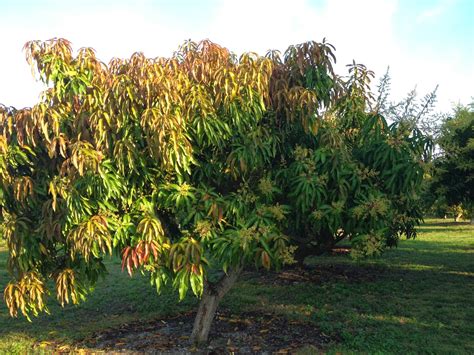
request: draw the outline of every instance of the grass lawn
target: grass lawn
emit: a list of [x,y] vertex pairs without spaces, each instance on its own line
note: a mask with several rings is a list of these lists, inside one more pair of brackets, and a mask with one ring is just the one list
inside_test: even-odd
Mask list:
[[[269,282],[267,278],[247,273],[239,283],[224,299],[222,307],[235,314],[257,311],[272,312],[288,318],[308,321],[335,340],[324,349],[329,352],[410,353],[474,353],[474,227],[464,223],[454,223],[441,220],[428,220],[419,230],[419,237],[415,240],[403,241],[398,248],[386,252],[381,258],[356,263],[344,255],[319,257],[310,261],[316,265],[315,274],[325,269],[324,277],[318,282],[305,281],[289,283]],[[110,274],[98,284],[96,290],[85,303],[60,309],[51,296],[51,315],[42,315],[30,323],[23,319],[11,319],[4,304],[0,304],[0,353],[25,352],[33,348],[42,351],[38,344],[51,342],[63,344],[71,344],[96,332],[126,323],[158,319],[163,316],[193,309],[197,301],[191,298],[177,304],[177,296],[171,293],[158,296],[146,277],[136,276],[131,279],[120,271],[120,261],[111,258],[108,262]],[[4,288],[9,279],[5,270],[6,252],[0,248],[0,290]]]

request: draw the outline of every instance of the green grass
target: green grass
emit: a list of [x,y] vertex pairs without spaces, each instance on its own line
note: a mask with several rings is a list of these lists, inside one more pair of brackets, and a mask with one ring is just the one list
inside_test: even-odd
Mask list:
[[[415,240],[401,242],[399,247],[388,251],[381,258],[357,263],[345,256],[318,257],[312,260],[315,266],[341,265],[355,271],[356,275],[370,275],[369,280],[347,279],[339,277],[318,283],[301,283],[288,286],[269,286],[256,277],[245,277],[225,298],[222,306],[236,313],[257,310],[272,311],[288,317],[307,320],[326,333],[338,340],[328,346],[328,352],[411,353],[474,353],[474,228],[466,224],[450,223],[440,220],[430,220],[419,228],[419,237]],[[62,310],[52,300],[50,308],[52,314],[41,316],[30,323],[23,319],[10,319],[4,304],[0,304],[0,352],[27,352],[36,342],[51,341],[68,344],[88,336],[97,331],[133,321],[157,318],[163,315],[192,309],[197,302],[190,298],[178,304],[175,294],[169,293],[158,296],[150,286],[146,277],[136,276],[131,279],[120,272],[120,266],[118,260],[109,260],[108,265],[110,272],[107,278],[99,283],[96,290],[86,302],[78,306],[70,306]],[[9,281],[5,270],[6,254],[4,250],[0,254],[0,289]]]

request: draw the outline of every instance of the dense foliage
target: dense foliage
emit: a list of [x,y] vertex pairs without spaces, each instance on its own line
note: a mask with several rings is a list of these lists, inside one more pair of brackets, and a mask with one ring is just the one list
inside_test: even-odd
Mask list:
[[474,205],[474,104],[463,107],[461,106],[454,109],[454,114],[443,122],[439,139],[437,141],[442,152],[433,160],[433,170],[430,189],[431,194],[435,200],[433,205],[446,204],[454,212],[455,218],[463,214],[470,215],[472,220],[474,220],[474,215],[473,211]]
[[282,175],[279,185],[285,187],[285,201],[291,206],[292,216],[288,233],[299,247],[295,254],[300,257],[325,251],[339,241],[348,237],[352,243],[354,256],[378,255],[386,246],[394,246],[401,235],[412,237],[416,236],[415,225],[423,218],[418,195],[423,177],[424,165],[422,159],[431,149],[431,141],[416,127],[408,127],[403,120],[389,125],[379,112],[380,106],[373,99],[368,87],[373,74],[360,65],[349,65],[349,77],[343,79],[344,94],[338,98],[319,124],[319,130],[313,134],[305,134],[301,128],[290,125],[284,135],[287,141],[285,145],[296,148],[284,158],[291,163],[276,170],[276,175]]
[[[249,52],[239,57],[211,42],[187,42],[169,58],[150,59],[138,52],[128,60],[114,59],[107,66],[96,58],[93,49],[83,48],[74,57],[69,41],[61,40],[33,41],[25,46],[27,57],[48,87],[37,105],[22,110],[0,107],[0,221],[9,251],[8,267],[13,279],[5,291],[5,300],[13,316],[20,312],[26,316],[46,310],[47,280],[54,279],[60,304],[82,300],[104,271],[103,254],[117,252],[130,275],[138,269],[149,273],[158,291],[170,283],[183,298],[189,289],[204,302],[214,296],[213,306],[199,308],[208,320],[197,319],[194,327],[206,328],[221,297],[231,287],[243,265],[250,263],[267,268],[293,262],[293,254],[304,256],[347,236],[353,243],[355,256],[373,255],[394,244],[401,234],[413,237],[415,224],[422,219],[416,197],[423,172],[421,157],[431,146],[419,130],[388,124],[373,105],[369,85],[372,74],[363,65],[351,64],[347,78],[333,73],[333,47],[327,43],[310,42],[288,48],[283,57],[275,50],[263,57]],[[193,334],[196,341],[206,341],[207,331]]]

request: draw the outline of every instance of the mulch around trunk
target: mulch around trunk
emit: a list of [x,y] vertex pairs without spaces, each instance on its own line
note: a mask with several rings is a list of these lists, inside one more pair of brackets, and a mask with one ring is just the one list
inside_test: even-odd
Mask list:
[[[105,331],[94,335],[76,344],[75,348],[86,352],[125,353],[129,354],[140,353],[163,353],[182,354],[188,353],[211,354],[248,353],[269,354],[276,353],[283,354],[292,353],[297,349],[310,345],[314,351],[321,350],[334,339],[318,330],[312,323],[289,320],[276,314],[255,312],[232,315],[228,310],[222,310],[217,313],[210,335],[210,343],[206,346],[196,350],[189,342],[194,316],[194,312],[185,313],[151,322],[124,324],[118,328]],[[75,349],[71,347],[69,351]]]
[[[152,321],[123,324],[117,328],[102,331],[70,346],[52,345],[51,350],[57,353],[79,350],[83,353],[124,353],[129,354],[160,353],[185,354],[189,353],[210,354],[246,353],[269,354],[277,353],[282,354],[293,353],[298,349],[310,346],[311,352],[323,352],[327,345],[339,341],[338,337],[325,334],[312,323],[298,320],[291,320],[277,314],[257,311],[234,314],[225,309],[219,309],[211,329],[209,345],[198,350],[190,344],[189,339],[192,329],[195,313],[189,312],[166,317]],[[384,268],[376,267],[359,267],[348,264],[325,264],[312,268],[292,268],[276,272],[265,272],[245,271],[241,277],[245,280],[250,280],[269,285],[289,285],[309,283],[346,282],[374,282],[388,271]]]

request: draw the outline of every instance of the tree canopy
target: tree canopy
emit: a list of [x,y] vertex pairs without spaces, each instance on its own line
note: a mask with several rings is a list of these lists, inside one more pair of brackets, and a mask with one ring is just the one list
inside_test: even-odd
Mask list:
[[369,86],[373,74],[361,64],[350,64],[348,77],[333,73],[334,47],[326,42],[309,42],[290,47],[283,55],[273,50],[262,56],[248,52],[239,57],[211,41],[186,42],[169,58],[147,58],[139,52],[126,59],[114,59],[107,65],[98,60],[92,48],[82,48],[74,55],[69,41],[62,39],[26,43],[26,57],[48,88],[35,106],[18,110],[0,105],[0,224],[9,249],[8,268],[13,278],[3,293],[11,314],[35,315],[46,309],[47,279],[54,279],[57,298],[62,305],[83,300],[105,269],[102,256],[116,252],[122,259],[122,267],[132,274],[138,270],[148,273],[158,292],[167,284],[175,288],[182,299],[189,290],[202,299],[192,336],[196,342],[205,341],[217,304],[246,264],[267,268],[293,262],[295,251],[304,255],[341,238],[350,238],[355,256],[376,255],[404,234],[411,238],[421,217],[417,193],[423,174],[422,156],[430,147],[430,142],[418,129],[400,129],[399,123],[388,125],[373,101]]
[[443,122],[439,139],[437,141],[439,145],[441,152],[434,160],[434,166],[431,184],[431,191],[434,196],[442,198],[450,206],[460,205],[471,212],[474,207],[474,104],[464,106],[460,106],[455,109],[453,115],[449,117]]

